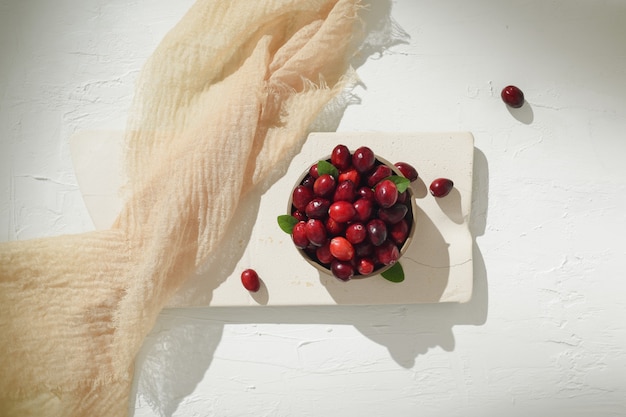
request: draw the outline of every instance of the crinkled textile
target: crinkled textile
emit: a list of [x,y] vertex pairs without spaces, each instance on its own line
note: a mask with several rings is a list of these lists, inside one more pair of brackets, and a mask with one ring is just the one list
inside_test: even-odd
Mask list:
[[263,180],[278,163],[292,156],[302,144],[307,128],[324,106],[343,89],[351,56],[361,34],[357,0],[198,0],[158,47],[144,67],[138,83],[127,132],[125,205],[111,230],[0,244],[0,416],[127,416],[134,359],[162,307],[183,282],[220,242],[242,195]]

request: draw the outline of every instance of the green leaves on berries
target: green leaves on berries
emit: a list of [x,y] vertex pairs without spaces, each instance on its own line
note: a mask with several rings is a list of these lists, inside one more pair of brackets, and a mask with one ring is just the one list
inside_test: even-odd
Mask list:
[[381,273],[381,276],[391,282],[398,283],[404,281],[405,275],[402,267],[400,262],[395,262],[390,268],[385,271]]
[[317,164],[317,168],[319,176],[321,176],[325,174],[328,174],[332,176],[335,180],[337,179],[339,175],[339,171],[338,170],[334,165],[329,162],[324,160],[320,160]]
[[277,221],[279,226],[284,232],[288,234],[292,234],[294,226],[298,223],[298,219],[291,215],[280,215],[277,217]]

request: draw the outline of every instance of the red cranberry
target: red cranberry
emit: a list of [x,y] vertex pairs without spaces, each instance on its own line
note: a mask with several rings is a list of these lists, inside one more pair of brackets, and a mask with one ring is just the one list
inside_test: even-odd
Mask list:
[[378,165],[372,174],[368,176],[367,180],[367,184],[369,187],[373,187],[381,181],[386,178],[392,175],[393,173],[392,169],[386,165]]
[[313,191],[317,196],[322,197],[330,197],[334,193],[336,185],[336,181],[333,176],[329,174],[325,174],[320,176],[316,179],[313,187]]
[[385,265],[390,265],[394,263],[398,260],[400,256],[400,252],[398,248],[394,243],[389,240],[387,240],[375,249],[376,260],[381,263]]
[[406,240],[408,236],[409,230],[409,226],[406,220],[402,219],[401,221],[392,225],[389,231],[389,236],[392,241],[401,246]]
[[329,235],[334,237],[335,236],[344,235],[346,227],[346,223],[342,223],[338,222],[329,216],[326,220],[326,228]]
[[317,163],[313,165],[312,165],[309,170],[309,174],[313,179],[317,179],[319,176],[318,170]]
[[308,219],[306,215],[306,214],[299,210],[296,210],[292,212],[292,216],[296,218],[299,221],[307,221]]
[[332,255],[337,259],[343,261],[349,261],[354,258],[355,251],[353,246],[346,238],[338,236],[331,239],[329,247]]
[[362,258],[363,257],[369,257],[373,255],[374,253],[374,247],[370,241],[367,240],[365,241],[355,245],[353,245],[355,249],[355,256]]
[[411,181],[415,181],[418,177],[418,173],[417,171],[413,166],[408,163],[404,162],[398,162],[393,165],[401,172],[402,175]]
[[444,178],[438,178],[433,181],[430,186],[430,191],[433,196],[439,198],[444,197],[450,193],[453,188],[454,184],[450,179]]
[[369,171],[374,165],[375,161],[375,156],[373,152],[370,148],[364,146],[357,149],[353,154],[352,159],[352,163],[356,170],[361,173],[365,173]]
[[374,204],[372,200],[362,198],[353,203],[356,212],[355,216],[355,220],[361,222],[367,222],[371,218],[374,208]]
[[316,249],[316,256],[319,261],[323,264],[327,265],[331,263],[334,259],[330,251],[330,245],[328,241],[327,243],[321,246]]
[[241,274],[241,281],[245,289],[252,292],[257,292],[260,288],[260,282],[259,277],[256,271],[252,269],[245,269]]
[[331,164],[335,166],[338,170],[344,170],[348,169],[351,165],[352,160],[352,156],[348,148],[344,145],[337,145],[333,150],[331,154]]
[[370,258],[361,258],[358,262],[357,267],[357,271],[362,275],[366,275],[370,274],[374,271],[375,267],[375,265],[374,261]]
[[396,184],[390,180],[383,180],[376,185],[374,192],[376,201],[381,207],[386,208],[393,206],[397,202],[398,193]]
[[345,223],[350,221],[354,218],[356,214],[356,210],[353,204],[347,201],[338,201],[331,204],[328,210],[329,217],[340,223]]
[[363,223],[353,223],[348,225],[345,232],[345,236],[348,241],[353,244],[357,244],[363,242],[367,237],[367,231]]
[[367,227],[368,235],[370,242],[375,246],[380,246],[387,238],[387,233],[388,233],[386,224],[382,220],[378,219],[372,219],[367,223]]
[[326,199],[322,198],[315,198],[309,202],[306,207],[305,210],[306,215],[310,218],[317,218],[321,219],[326,217],[328,213],[328,209],[330,205],[330,201]]
[[398,194],[396,203],[399,204],[397,203],[403,204],[407,202],[408,197],[408,193],[406,190],[403,192]]
[[354,276],[354,269],[350,262],[343,262],[338,260],[334,260],[331,265],[331,271],[335,277],[346,282]]
[[339,183],[335,190],[333,198],[334,201],[344,201],[353,202],[357,195],[355,184],[350,180],[346,180]]
[[394,224],[398,222],[403,219],[406,215],[408,211],[408,207],[403,204],[396,204],[391,207],[387,208],[383,208],[378,211],[378,217],[385,222],[389,224]]
[[338,179],[340,182],[348,180],[352,181],[355,185],[356,185],[360,184],[361,180],[361,174],[353,168],[349,168],[351,169],[345,170],[340,172]]
[[362,198],[364,198],[373,201],[375,200],[375,195],[373,190],[369,187],[363,186],[364,187],[360,187],[357,191],[357,194]]
[[516,108],[521,107],[524,103],[524,95],[522,91],[518,87],[511,85],[504,87],[501,93],[501,97],[504,102],[511,107]]
[[314,178],[309,174],[308,173],[302,181],[300,185],[304,186],[308,188],[312,189],[316,178]]
[[304,211],[307,205],[314,197],[312,189],[309,188],[302,185],[298,185],[293,191],[292,196],[292,202],[296,209],[300,211]]
[[310,244],[306,231],[306,222],[300,220],[294,227],[292,231],[292,239],[296,247],[300,249],[304,249]]
[[326,229],[322,220],[316,219],[309,219],[306,224],[306,233],[307,237],[311,244],[315,246],[322,246],[327,240],[327,234]]

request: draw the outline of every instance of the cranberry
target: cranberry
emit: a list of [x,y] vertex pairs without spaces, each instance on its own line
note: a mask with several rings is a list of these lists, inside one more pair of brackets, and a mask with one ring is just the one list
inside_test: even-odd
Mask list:
[[362,198],[353,203],[356,212],[355,217],[355,221],[366,222],[371,218],[374,208],[374,204],[372,200]]
[[292,239],[296,247],[300,249],[304,249],[310,244],[306,231],[306,226],[307,222],[301,221],[294,225],[292,232]]
[[326,217],[328,213],[328,209],[330,205],[330,201],[326,199],[322,198],[313,198],[307,205],[305,209],[306,215],[310,218],[317,218],[321,219]]
[[511,107],[516,108],[520,108],[524,103],[524,95],[522,91],[518,87],[511,85],[504,87],[501,93],[501,97],[504,102]]
[[386,224],[382,220],[378,219],[373,219],[367,223],[367,227],[368,235],[370,242],[375,246],[380,246],[387,238],[387,233],[388,233]]
[[354,269],[350,262],[343,262],[338,260],[334,260],[331,265],[331,271],[335,277],[346,282],[354,276]]
[[433,196],[439,198],[444,197],[450,193],[453,188],[454,184],[450,179],[444,178],[437,178],[431,183],[430,187],[430,191]]
[[296,218],[299,221],[306,221],[308,220],[308,216],[307,218],[306,214],[299,210],[296,210],[292,212],[292,216]]
[[418,177],[418,173],[417,171],[413,166],[408,163],[404,162],[398,162],[393,165],[401,172],[402,175],[411,181],[415,181]]
[[393,173],[392,169],[386,165],[378,165],[372,174],[368,176],[367,180],[367,184],[369,187],[373,187],[381,181],[386,178],[392,175]]
[[353,246],[346,238],[338,236],[331,239],[329,247],[331,254],[337,259],[343,261],[349,261],[354,258],[355,250]]
[[375,161],[375,156],[373,152],[370,148],[364,146],[359,148],[353,153],[352,158],[352,163],[354,167],[357,171],[361,173],[365,173],[369,171],[374,165]]
[[353,244],[357,244],[363,242],[367,237],[367,231],[363,223],[353,223],[348,225],[345,232],[345,236],[348,241]]
[[375,265],[374,261],[370,258],[362,258],[358,261],[357,266],[357,271],[362,275],[366,275],[370,274],[374,271],[375,267]]
[[408,198],[408,194],[406,190],[403,192],[398,194],[396,203],[398,203],[402,204],[406,203]]
[[389,231],[389,235],[390,239],[396,243],[396,244],[401,245],[405,242],[408,236],[409,231],[409,227],[408,223],[404,218],[400,221],[392,225]]
[[376,247],[375,251],[376,259],[381,263],[385,265],[390,265],[394,263],[398,260],[400,256],[400,252],[397,246],[390,240],[386,240],[380,246]]
[[314,183],[316,179],[309,174],[308,173],[302,181],[300,185],[304,186],[311,189],[312,190]]
[[408,207],[403,204],[395,204],[394,206],[387,208],[380,209],[378,212],[378,217],[385,222],[389,224],[393,224],[397,223],[405,217],[408,211]]
[[396,184],[392,181],[387,179],[380,182],[376,185],[374,192],[376,201],[381,207],[386,208],[393,206],[397,202],[398,193]]
[[316,219],[309,219],[306,224],[306,234],[309,242],[315,246],[322,246],[327,240],[327,234],[326,229],[322,220]]
[[339,183],[335,190],[333,198],[334,201],[344,201],[353,202],[357,195],[355,184],[350,180],[346,180]]
[[252,269],[245,269],[241,274],[241,281],[243,285],[248,291],[255,292],[259,291],[260,287],[260,282],[259,277],[256,271]]
[[351,165],[351,161],[352,157],[348,148],[344,145],[339,144],[333,150],[331,154],[331,162],[337,169],[342,170],[348,169]]
[[348,180],[352,181],[355,185],[360,184],[361,180],[361,175],[356,169],[352,168],[340,172],[338,179],[339,181],[340,182]]
[[333,176],[329,174],[325,174],[320,176],[316,179],[313,187],[313,191],[316,196],[323,197],[327,197],[331,196],[334,192],[336,187],[336,181]]
[[358,196],[373,201],[375,200],[375,195],[373,190],[369,187],[363,186],[364,187],[360,187],[357,191]]
[[317,179],[319,176],[317,163],[313,165],[312,165],[309,170],[309,174],[313,179]]
[[374,253],[374,245],[369,241],[367,240],[365,241],[355,245],[353,245],[355,249],[355,256],[360,257],[369,257],[373,255]]
[[313,191],[309,188],[302,185],[298,185],[293,191],[292,196],[292,202],[295,208],[300,211],[304,211],[307,205],[314,197]]
[[343,235],[345,232],[346,227],[346,223],[342,223],[338,222],[329,216],[326,220],[326,227],[327,231],[330,236],[336,236]]
[[356,210],[353,204],[347,201],[338,201],[331,204],[328,210],[329,217],[340,223],[345,223],[350,221],[354,218],[356,214]]
[[316,249],[316,256],[318,260],[322,263],[327,265],[331,263],[334,259],[330,251],[330,245],[328,241],[327,243],[321,246]]

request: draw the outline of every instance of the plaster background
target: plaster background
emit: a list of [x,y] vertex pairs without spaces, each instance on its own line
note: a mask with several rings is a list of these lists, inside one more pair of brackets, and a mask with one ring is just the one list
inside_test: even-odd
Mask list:
[[[624,300],[626,259],[626,138],[626,3],[622,1],[460,1],[396,0],[391,5],[391,16],[407,36],[406,41],[370,58],[357,70],[364,83],[353,91],[361,103],[349,106],[338,126],[338,131],[472,131],[476,147],[472,231],[474,236],[475,284],[473,300],[466,304],[281,308],[218,308],[164,310],[140,354],[135,389],[139,393],[132,406],[135,416],[337,416],[377,415],[514,416],[626,416],[626,304]],[[93,227],[80,196],[69,154],[68,139],[75,131],[87,129],[123,129],[138,70],[163,36],[187,10],[192,1],[58,0],[54,2],[0,0],[0,237],[3,241],[86,231]],[[507,83],[522,87],[528,102],[519,110],[506,109],[498,94]],[[385,3],[376,3],[383,17]]]

